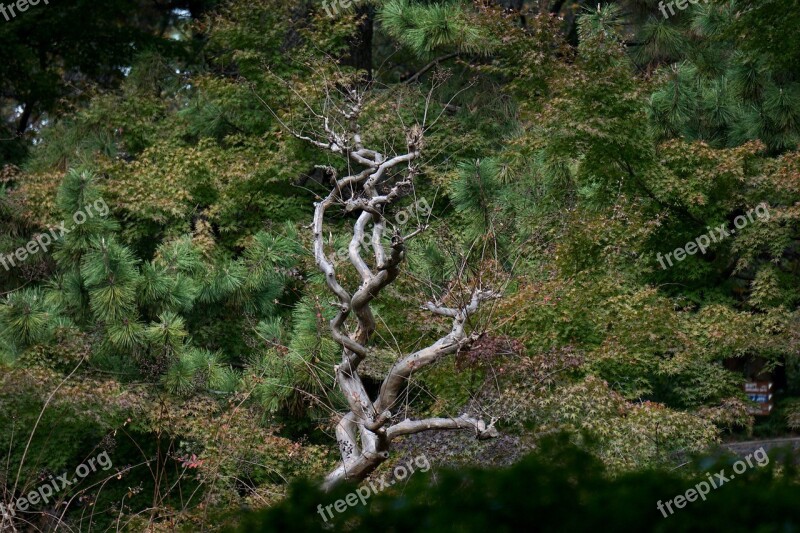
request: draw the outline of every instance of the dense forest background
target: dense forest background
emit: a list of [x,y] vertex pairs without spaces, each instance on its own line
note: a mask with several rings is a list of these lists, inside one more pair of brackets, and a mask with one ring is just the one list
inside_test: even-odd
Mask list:
[[[552,434],[560,434],[614,477],[654,468],[674,468],[726,441],[793,435],[800,427],[800,55],[799,12],[793,0],[678,0],[672,14],[655,0],[623,0],[610,2],[407,0],[337,2],[258,0],[50,0],[0,22],[0,446],[0,501],[10,502],[103,452],[114,462],[18,517],[2,516],[3,528],[157,531],[213,529],[237,524],[240,511],[278,505],[295,479],[321,479],[341,461],[338,426],[351,401],[337,381],[343,348],[328,326],[339,305],[315,254],[314,207],[330,193],[335,179],[358,172],[358,161],[336,152],[331,131],[358,131],[358,141],[387,157],[418,150],[407,177],[392,169],[383,180],[404,185],[382,216],[386,250],[403,240],[405,261],[372,303],[375,327],[358,379],[372,402],[402,357],[438,341],[453,325],[431,308],[467,309],[470,295],[491,286],[492,297],[462,321],[469,341],[407,377],[389,412],[391,419],[482,420],[461,430],[412,433],[397,439],[386,462],[364,475],[381,476],[406,459],[424,454],[434,467],[499,467],[516,463]],[[319,237],[341,284],[355,291],[362,281],[348,254],[357,213],[330,209]],[[755,380],[773,381],[775,407],[768,417],[753,417],[742,384]]]

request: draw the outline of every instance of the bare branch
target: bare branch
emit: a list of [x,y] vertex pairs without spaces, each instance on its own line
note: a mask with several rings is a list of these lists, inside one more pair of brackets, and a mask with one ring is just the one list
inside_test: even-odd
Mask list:
[[413,420],[407,419],[388,428],[387,435],[390,440],[400,436],[413,434],[429,430],[447,430],[470,429],[474,430],[478,439],[482,440],[497,437],[498,433],[494,426],[495,420],[488,425],[482,420],[464,415],[456,418],[432,418],[421,420]]
[[[477,311],[481,302],[499,296],[491,291],[474,290],[467,304],[454,308],[428,302],[426,306],[431,312],[453,319],[451,331],[432,345],[401,358],[390,370],[382,385],[377,399],[370,398],[358,373],[359,364],[369,355],[368,344],[377,327],[370,303],[398,277],[405,254],[405,241],[420,233],[426,226],[420,227],[405,239],[398,231],[392,236],[389,250],[385,249],[382,241],[386,231],[385,211],[412,190],[418,170],[416,161],[421,157],[425,122],[407,128],[405,150],[393,154],[386,149],[378,150],[365,147],[358,121],[364,108],[364,94],[355,89],[343,89],[326,80],[324,88],[325,99],[322,112],[311,111],[312,117],[320,122],[322,140],[292,130],[270,109],[282,125],[299,139],[344,157],[348,163],[361,168],[340,179],[332,170],[333,186],[326,198],[316,202],[312,226],[315,261],[330,291],[336,296],[338,311],[329,324],[332,337],[342,348],[341,362],[334,368],[336,380],[348,404],[349,412],[340,415],[335,430],[342,462],[326,477],[324,488],[330,488],[341,480],[361,480],[388,458],[388,451],[393,438],[429,429],[473,429],[480,439],[497,435],[493,425],[465,415],[457,418],[434,418],[418,421],[407,420],[390,426],[396,401],[411,376],[419,370],[470,345],[478,336],[465,334],[465,325],[469,317]],[[352,294],[339,282],[335,265],[325,256],[324,222],[328,210],[334,206],[359,215],[354,224],[348,248],[349,263],[360,276],[361,284]],[[376,261],[372,269],[360,252],[371,223],[372,227],[371,243]],[[431,91],[426,102],[425,117],[432,97]],[[334,97],[342,99],[338,106]]]

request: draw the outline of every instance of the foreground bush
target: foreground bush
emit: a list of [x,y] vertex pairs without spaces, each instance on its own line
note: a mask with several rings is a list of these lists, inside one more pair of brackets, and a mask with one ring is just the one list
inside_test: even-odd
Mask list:
[[701,459],[676,471],[640,471],[612,479],[592,456],[562,442],[552,441],[537,453],[508,469],[416,472],[407,482],[396,482],[394,487],[369,498],[366,505],[356,504],[324,522],[317,506],[326,507],[356,490],[354,485],[342,487],[326,495],[309,482],[297,483],[282,505],[245,517],[240,524],[240,531],[426,531],[492,532],[525,530],[571,532],[599,530],[607,531],[800,531],[800,487],[797,474],[788,453],[772,454],[768,464],[759,467],[756,461],[742,474],[710,491],[706,498],[687,503],[665,518],[656,503],[672,500],[698,484],[724,469],[724,476],[729,477],[738,458],[723,457]]

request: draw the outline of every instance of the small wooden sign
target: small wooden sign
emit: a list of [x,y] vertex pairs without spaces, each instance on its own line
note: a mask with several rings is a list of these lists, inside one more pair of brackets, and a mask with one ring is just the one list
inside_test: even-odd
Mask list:
[[771,392],[773,386],[773,382],[763,381],[755,381],[753,382],[746,382],[744,385],[745,391],[746,393],[763,394],[767,394]]
[[773,396],[772,391],[773,383],[766,381],[754,381],[744,383],[744,390],[752,404],[748,406],[748,413],[757,416],[768,416],[771,412],[773,408]]

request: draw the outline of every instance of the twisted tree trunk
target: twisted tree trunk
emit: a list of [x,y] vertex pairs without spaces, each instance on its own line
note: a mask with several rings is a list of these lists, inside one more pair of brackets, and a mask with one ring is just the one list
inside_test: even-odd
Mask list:
[[[390,156],[363,146],[358,123],[363,105],[363,96],[354,90],[349,92],[340,118],[318,115],[327,138],[321,140],[294,133],[297,137],[336,154],[341,154],[361,170],[339,178],[331,168],[333,187],[328,196],[316,203],[312,227],[316,265],[324,275],[328,288],[336,296],[338,312],[330,322],[332,338],[342,346],[342,360],[335,368],[335,377],[348,403],[349,411],[340,415],[335,429],[342,462],[325,479],[324,486],[327,490],[343,480],[362,480],[389,457],[392,439],[428,430],[472,430],[479,439],[497,436],[493,424],[465,415],[454,418],[433,418],[421,420],[395,420],[398,399],[412,375],[446,357],[468,347],[478,336],[465,333],[466,320],[479,309],[480,302],[500,296],[490,290],[474,289],[468,302],[460,308],[451,308],[429,302],[422,307],[433,314],[453,321],[450,332],[429,346],[407,355],[396,362],[384,379],[377,398],[370,398],[359,375],[359,366],[369,354],[368,344],[376,327],[370,304],[382,290],[396,279],[405,256],[407,240],[426,228],[422,227],[406,237],[397,231],[391,237],[390,250],[385,249],[382,241],[387,230],[384,217],[386,210],[412,190],[423,145],[423,127],[418,125],[408,129],[405,152]],[[339,283],[335,266],[326,256],[323,229],[326,214],[333,206],[340,206],[347,212],[358,214],[348,249],[349,264],[360,274],[361,284],[352,294]],[[365,238],[369,238],[374,256],[370,266],[360,252]],[[344,132],[336,131],[332,124],[345,124]],[[356,325],[350,332],[346,326],[353,318]],[[332,104],[328,109],[343,109]],[[366,237],[371,225],[371,238]]]

